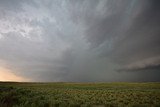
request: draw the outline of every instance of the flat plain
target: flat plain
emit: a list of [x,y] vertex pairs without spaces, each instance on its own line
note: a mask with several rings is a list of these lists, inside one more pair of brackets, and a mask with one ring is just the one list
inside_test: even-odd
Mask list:
[[156,82],[136,83],[126,83],[119,82],[111,83],[113,82],[107,83],[75,83],[59,82],[47,83],[17,82],[0,82],[0,107],[160,107],[160,83]]

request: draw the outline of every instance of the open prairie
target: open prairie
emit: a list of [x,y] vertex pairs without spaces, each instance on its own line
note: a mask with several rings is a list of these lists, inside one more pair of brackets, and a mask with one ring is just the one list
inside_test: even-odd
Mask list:
[[125,107],[123,106],[132,107],[160,107],[160,83],[106,83],[65,83],[61,82],[57,83],[33,83],[11,82],[1,82],[0,85],[0,107]]

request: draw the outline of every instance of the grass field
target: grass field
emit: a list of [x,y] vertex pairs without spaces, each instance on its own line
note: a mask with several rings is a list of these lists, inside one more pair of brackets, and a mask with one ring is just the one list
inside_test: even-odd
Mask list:
[[0,107],[127,107],[160,107],[160,83],[28,83],[0,82]]

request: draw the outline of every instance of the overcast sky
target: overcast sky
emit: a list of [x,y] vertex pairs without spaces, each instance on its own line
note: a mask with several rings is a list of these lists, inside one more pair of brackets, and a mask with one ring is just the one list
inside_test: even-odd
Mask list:
[[11,75],[11,74],[20,78],[24,78],[30,81],[41,81],[45,82],[48,81],[53,82],[57,81],[74,82],[100,82],[123,81],[160,81],[160,0],[0,0],[0,69],[1,67],[0,75]]

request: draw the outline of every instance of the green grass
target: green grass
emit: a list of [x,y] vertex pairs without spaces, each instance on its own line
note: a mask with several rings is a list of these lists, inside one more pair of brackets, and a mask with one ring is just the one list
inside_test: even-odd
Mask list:
[[127,107],[160,107],[160,83],[28,83],[0,82],[0,107]]

